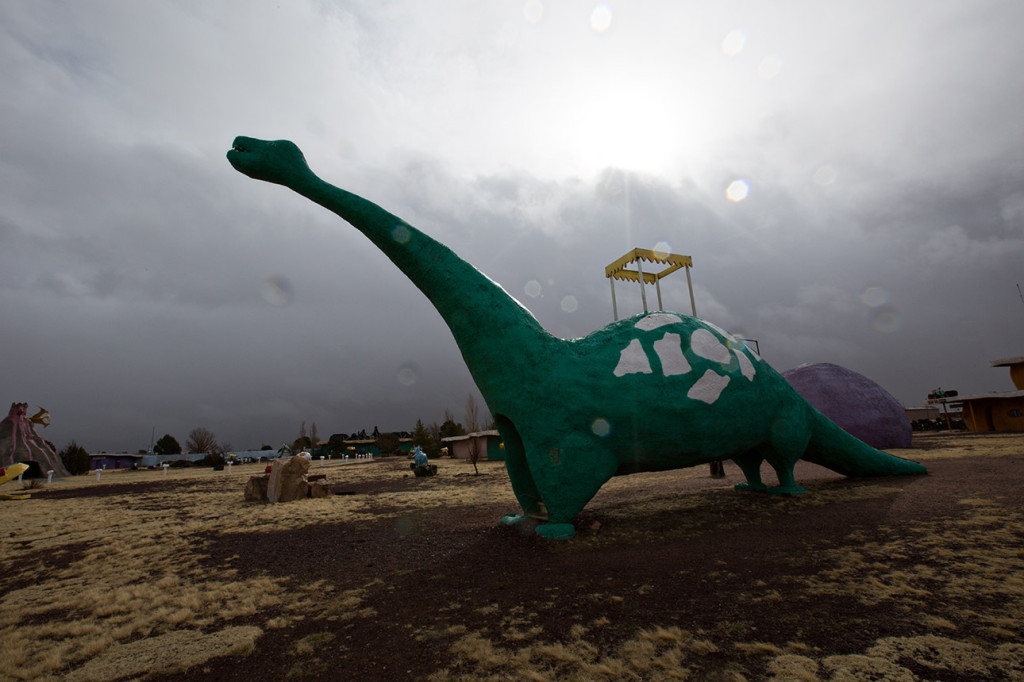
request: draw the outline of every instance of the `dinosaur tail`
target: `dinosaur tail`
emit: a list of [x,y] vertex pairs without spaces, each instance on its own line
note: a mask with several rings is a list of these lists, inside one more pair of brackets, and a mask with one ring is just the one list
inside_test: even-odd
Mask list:
[[870,477],[926,474],[928,469],[916,462],[891,455],[871,447],[848,433],[822,414],[816,413],[812,429],[812,436],[803,459],[820,465],[844,475],[854,477]]

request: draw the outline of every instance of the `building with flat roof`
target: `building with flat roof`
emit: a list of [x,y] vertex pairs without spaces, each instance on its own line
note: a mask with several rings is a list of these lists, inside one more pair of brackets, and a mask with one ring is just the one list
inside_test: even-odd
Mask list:
[[463,436],[446,437],[442,439],[443,444],[450,449],[451,456],[455,458],[470,459],[472,447],[476,447],[481,461],[485,460],[492,461],[497,460],[501,461],[505,460],[503,445],[499,432],[495,429],[471,433]]
[[952,407],[961,407],[966,427],[972,431],[1024,431],[1024,356],[990,361],[990,367],[1009,367],[1011,379],[1017,391],[1001,392],[929,399],[928,404],[947,404]]

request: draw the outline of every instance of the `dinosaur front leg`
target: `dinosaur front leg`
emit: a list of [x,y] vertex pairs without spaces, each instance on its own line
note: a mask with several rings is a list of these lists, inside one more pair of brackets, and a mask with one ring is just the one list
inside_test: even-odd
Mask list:
[[516,525],[529,518],[547,519],[547,511],[530,471],[522,439],[511,421],[499,414],[495,416],[495,422],[505,446],[505,466],[515,495],[524,513],[504,516],[501,520],[501,525]]
[[535,529],[538,534],[549,539],[569,539],[575,536],[575,528],[572,522],[609,479],[613,477],[618,469],[618,462],[611,447],[598,440],[581,433],[562,434],[558,440],[527,451],[527,460],[534,480],[548,511],[548,521]]
[[615,474],[618,465],[613,453],[601,448],[599,444],[581,435],[560,433],[560,437],[549,440],[524,443],[516,430],[507,419],[496,417],[496,423],[505,441],[506,467],[517,498],[525,513],[521,515],[507,516],[502,519],[502,525],[517,525],[529,517],[545,521],[534,530],[547,539],[571,539],[575,534],[573,520],[607,480]]

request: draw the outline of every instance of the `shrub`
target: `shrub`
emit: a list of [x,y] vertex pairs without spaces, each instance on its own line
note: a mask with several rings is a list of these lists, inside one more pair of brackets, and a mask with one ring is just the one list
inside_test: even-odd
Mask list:
[[225,459],[221,453],[209,453],[201,460],[197,462],[197,466],[223,466],[225,463]]
[[394,433],[381,433],[376,442],[377,450],[384,456],[388,456],[393,454],[399,450],[400,439],[398,435]]

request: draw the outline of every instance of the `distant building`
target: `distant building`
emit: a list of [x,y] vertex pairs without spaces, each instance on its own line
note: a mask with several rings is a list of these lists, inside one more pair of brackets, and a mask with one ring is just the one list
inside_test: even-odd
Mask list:
[[479,448],[479,460],[505,461],[505,454],[500,435],[497,430],[484,431],[471,433],[467,435],[443,438],[442,441],[449,450],[452,457],[464,459],[470,459],[471,449],[474,445]]
[[929,404],[947,404],[953,407],[961,407],[964,421],[969,430],[981,432],[988,431],[1024,431],[1024,356],[991,361],[990,367],[1009,367],[1011,379],[1017,391],[1014,391],[929,399]]
[[90,469],[94,470],[99,469],[129,469],[141,466],[144,455],[120,453],[114,454],[90,454]]
[[920,420],[934,420],[940,418],[940,410],[936,407],[911,407],[905,409],[906,414],[909,421],[912,422]]

